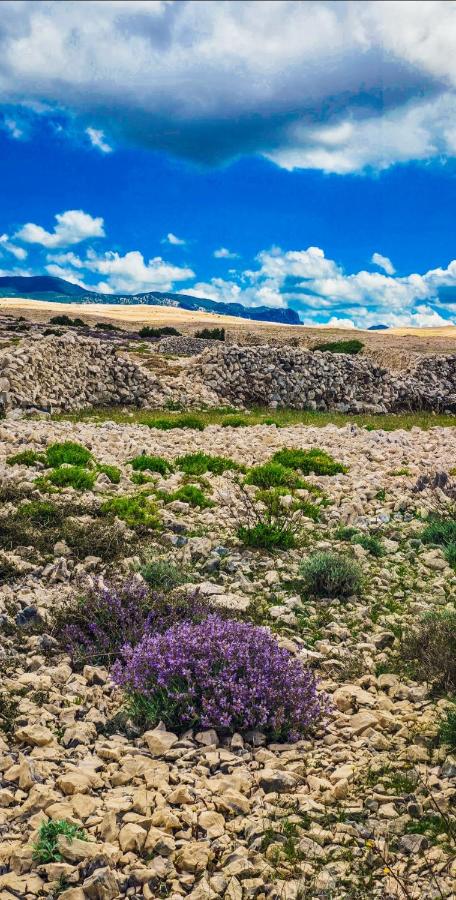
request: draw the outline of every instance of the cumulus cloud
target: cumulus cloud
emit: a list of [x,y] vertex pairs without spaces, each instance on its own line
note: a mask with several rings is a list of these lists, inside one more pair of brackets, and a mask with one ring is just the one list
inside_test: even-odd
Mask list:
[[390,259],[387,257],[377,252],[374,252],[371,258],[371,262],[384,270],[388,275],[392,275],[395,273],[395,269]]
[[103,217],[94,217],[80,210],[69,210],[54,216],[57,222],[53,232],[49,232],[41,226],[33,223],[27,223],[16,233],[15,237],[23,242],[40,245],[47,248],[55,248],[73,245],[90,238],[101,237],[105,235]]
[[105,138],[104,132],[100,129],[96,129],[91,127],[86,127],[86,133],[88,136],[92,145],[93,146],[101,151],[101,152],[106,154],[112,152],[112,148],[107,142]]
[[183,246],[187,243],[184,239],[177,237],[174,233],[169,232],[166,237],[162,239],[162,243],[169,244],[175,246]]
[[434,159],[456,154],[455,103],[456,77],[456,15],[454,2],[436,0],[410,4],[409,0],[356,0],[352,2],[283,0],[279,2],[190,0],[176,4],[162,0],[86,0],[85,4],[5,0],[2,5],[0,89],[9,109],[25,104],[43,114],[57,110],[76,118],[100,152],[110,152],[112,139],[163,150],[211,165],[244,154],[263,154],[285,168],[316,168],[340,174],[387,167],[401,161]]
[[20,260],[24,260],[28,256],[27,252],[25,248],[19,247],[11,242],[7,233],[0,235],[0,249],[3,249],[12,254],[16,259]]
[[[91,290],[98,290],[104,293],[138,293],[155,290],[168,291],[172,289],[174,282],[185,281],[194,278],[194,272],[189,268],[175,266],[165,261],[160,257],[155,257],[147,262],[139,251],[130,251],[124,255],[111,251],[98,255],[93,250],[89,250],[84,260],[72,253],[52,257],[52,261],[45,267],[49,273],[75,281],[76,276],[79,280],[75,283],[81,283],[78,271],[83,270],[88,273],[95,273],[104,276],[104,280],[92,286]],[[75,269],[73,278],[62,274],[62,265],[69,267],[64,270],[71,273]]]
[[227,259],[231,260],[234,259],[239,258],[239,254],[231,251],[225,247],[221,247],[216,249],[213,254],[214,258],[219,259]]

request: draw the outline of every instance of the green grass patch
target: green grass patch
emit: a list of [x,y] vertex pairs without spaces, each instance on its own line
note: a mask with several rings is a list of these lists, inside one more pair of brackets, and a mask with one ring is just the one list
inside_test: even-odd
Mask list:
[[445,517],[437,515],[430,516],[427,524],[420,536],[423,543],[434,545],[441,547],[449,565],[456,569],[456,518],[451,516]]
[[37,842],[33,847],[33,858],[36,863],[42,865],[63,861],[63,858],[58,848],[58,838],[61,834],[71,842],[76,838],[83,840],[87,840],[85,831],[76,825],[65,820],[50,820],[42,823],[39,829]]
[[120,484],[121,474],[121,470],[117,467],[113,465],[107,464],[97,464],[97,472],[105,474],[108,478],[111,483],[116,484]]
[[178,457],[175,462],[177,468],[189,475],[201,475],[208,471],[214,474],[221,474],[227,470],[239,470],[244,468],[228,457],[207,454],[203,452],[195,452]]
[[292,529],[281,523],[265,521],[260,521],[254,525],[248,526],[242,525],[237,528],[237,535],[244,545],[248,547],[269,550],[285,550],[294,548],[296,545],[296,536]]
[[157,508],[155,502],[144,493],[134,495],[117,497],[113,497],[103,503],[100,509],[101,514],[110,517],[116,517],[122,520],[131,528],[138,528],[155,529],[160,526],[160,520]]
[[130,462],[134,471],[139,472],[149,471],[158,473],[163,476],[166,476],[168,472],[171,472],[173,468],[172,464],[162,457],[154,455],[141,454],[132,459]]
[[[435,414],[431,412],[420,411],[389,414],[360,414],[331,411],[298,410],[286,408],[277,410],[272,413],[270,408],[256,406],[243,413],[236,413],[226,407],[203,410],[191,414],[191,419],[197,419],[200,430],[209,425],[223,424],[230,425],[233,417],[238,420],[236,424],[250,426],[268,424],[283,427],[298,425],[306,425],[314,427],[324,427],[329,424],[343,427],[350,423],[373,430],[382,429],[387,431],[406,430],[416,427],[427,430],[433,427],[456,427],[456,414]],[[93,408],[67,413],[56,413],[51,418],[55,421],[92,422],[99,423],[111,421],[121,424],[141,424],[151,427],[173,428],[183,426],[176,423],[183,414],[171,411],[164,417],[163,410],[147,410],[134,407],[112,406]],[[164,424],[156,425],[157,421]]]
[[201,509],[213,507],[215,506],[214,502],[207,498],[202,489],[196,485],[192,484],[187,484],[180,487],[172,493],[166,495],[166,502],[179,501],[186,503],[192,506],[201,508]]
[[46,455],[33,450],[25,450],[6,458],[6,463],[11,466],[14,465],[35,466],[38,462],[46,462]]
[[71,465],[54,469],[43,481],[48,481],[51,485],[62,488],[71,487],[77,490],[91,490],[96,480],[96,472],[86,470],[83,466]]
[[271,461],[261,465],[255,466],[249,470],[245,479],[245,484],[251,484],[263,489],[267,489],[273,487],[286,487],[293,489],[302,487],[302,481],[293,469],[288,468],[278,461]]
[[349,526],[342,526],[336,530],[335,535],[336,539],[343,541],[348,541],[361,546],[374,557],[379,558],[385,556],[385,549],[380,538],[375,535],[364,533],[353,527]]
[[456,699],[453,699],[441,718],[439,725],[439,739],[440,743],[449,746],[452,750],[456,750]]
[[55,443],[49,446],[46,451],[46,459],[47,465],[54,468],[65,464],[74,466],[85,467],[92,461],[92,454],[83,446],[75,442],[64,442],[60,443]]
[[333,342],[321,342],[311,347],[311,351],[317,351],[355,355],[361,352],[364,346],[364,345],[359,339],[353,339],[349,340],[344,340]]
[[150,428],[156,428],[160,430],[170,430],[176,428],[187,428],[200,431],[204,431],[205,424],[198,415],[186,414],[179,414],[174,417],[170,415],[166,417],[158,418],[148,423]]
[[22,520],[36,526],[54,527],[60,525],[65,517],[62,510],[53,503],[49,501],[34,500],[29,502],[24,503],[19,506],[15,515],[18,521]]
[[288,468],[300,470],[305,475],[312,474],[321,475],[332,475],[340,473],[346,473],[348,468],[335,460],[325,451],[318,448],[314,448],[307,450],[285,448],[275,453],[271,461],[279,463]]

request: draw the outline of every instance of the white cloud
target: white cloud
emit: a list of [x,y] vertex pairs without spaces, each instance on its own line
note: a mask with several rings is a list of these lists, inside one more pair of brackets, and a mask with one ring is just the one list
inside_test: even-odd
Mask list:
[[11,242],[7,234],[2,234],[0,237],[0,248],[5,250],[12,254],[15,258],[19,260],[23,260],[27,258],[27,251],[23,248],[17,246]]
[[86,127],[86,133],[90,140],[91,144],[102,152],[106,154],[112,152],[112,147],[106,142],[104,133],[101,129],[97,129],[90,127]]
[[184,239],[177,237],[174,233],[169,232],[166,237],[162,239],[162,243],[169,244],[175,246],[183,246],[187,243]]
[[384,270],[388,275],[392,275],[395,273],[395,269],[390,259],[387,257],[377,252],[374,252],[371,258],[371,262]]
[[[66,110],[79,118],[93,144],[104,153],[111,149],[111,136],[208,162],[236,157],[243,153],[262,153],[286,168],[305,167],[340,173],[357,172],[369,167],[381,170],[400,161],[436,159],[456,154],[455,99],[456,77],[456,4],[447,0],[379,0],[343,2],[283,0],[212,3],[202,0],[174,3],[163,0],[86,0],[85,4],[4,0],[2,10],[0,86],[5,102],[47,111]],[[21,130],[11,114],[11,135],[20,136]]]
[[46,231],[42,226],[31,223],[27,223],[16,233],[15,237],[27,243],[39,244],[47,248],[55,248],[73,245],[90,238],[105,236],[103,217],[94,217],[80,210],[68,210],[55,216],[57,223],[53,232]]
[[216,249],[213,254],[214,258],[221,259],[228,259],[230,260],[234,259],[239,258],[239,254],[231,251],[225,247],[221,247]]
[[[194,278],[194,272],[189,268],[179,267],[166,262],[160,257],[156,257],[146,262],[142,254],[138,251],[131,251],[122,256],[116,252],[110,251],[98,256],[93,250],[89,250],[85,258],[81,259],[72,253],[63,254],[51,258],[52,262],[45,267],[50,274],[60,274],[60,277],[69,277],[61,274],[62,269],[61,264],[72,267],[65,271],[83,270],[88,273],[97,273],[106,277],[104,281],[90,289],[107,293],[137,293],[156,290],[167,291],[172,290],[174,282],[185,281]],[[75,271],[72,275],[80,277]],[[68,279],[74,281],[75,277]]]
[[19,140],[24,136],[24,133],[14,118],[6,116],[3,121],[4,126],[9,133],[14,139]]

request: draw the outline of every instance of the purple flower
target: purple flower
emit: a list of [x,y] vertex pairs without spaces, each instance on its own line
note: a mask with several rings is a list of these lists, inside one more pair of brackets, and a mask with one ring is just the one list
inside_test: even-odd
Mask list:
[[162,719],[169,726],[180,730],[193,726],[231,731],[259,728],[275,739],[297,740],[322,718],[327,708],[327,698],[317,692],[317,682],[312,672],[304,667],[289,651],[280,647],[267,629],[247,623],[224,619],[213,613],[200,623],[180,622],[161,634],[146,634],[137,646],[125,646],[122,652],[123,662],[117,661],[113,668],[113,677],[141,707],[148,710],[150,725]]

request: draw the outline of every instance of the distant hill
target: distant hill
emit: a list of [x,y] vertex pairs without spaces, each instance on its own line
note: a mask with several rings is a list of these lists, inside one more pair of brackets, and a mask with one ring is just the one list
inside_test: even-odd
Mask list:
[[388,330],[389,326],[388,326],[384,324],[378,324],[376,325],[371,326],[367,329],[370,331],[375,331]]
[[88,291],[63,279],[51,276],[2,276],[0,280],[0,297],[15,297],[64,303],[76,302],[81,303],[125,304],[136,305],[140,304],[178,307],[187,310],[208,312],[260,321],[265,321],[291,325],[300,324],[299,316],[294,310],[272,308],[265,306],[247,307],[239,303],[224,303],[205,298],[195,297],[185,294],[161,292],[156,291],[137,294],[109,295]]

